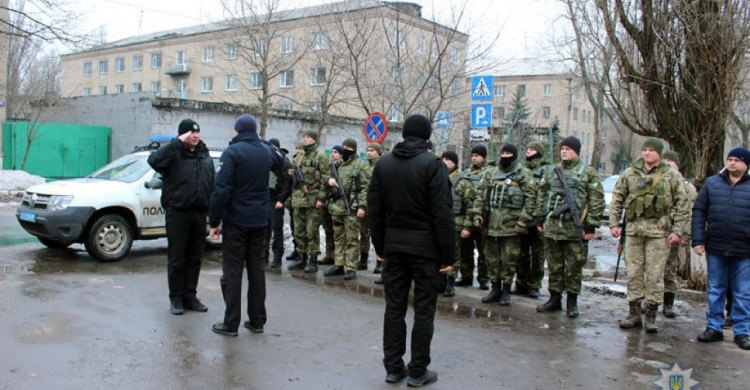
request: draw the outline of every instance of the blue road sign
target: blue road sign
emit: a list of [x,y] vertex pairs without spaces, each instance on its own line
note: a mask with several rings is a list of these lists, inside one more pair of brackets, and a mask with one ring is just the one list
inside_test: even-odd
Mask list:
[[486,128],[491,127],[492,123],[492,104],[472,104],[471,113],[471,127],[482,128]]
[[387,134],[387,127],[388,129],[387,121],[385,117],[382,113],[376,112],[370,115],[365,121],[363,129],[364,134],[366,138],[369,142],[380,143],[384,140]]
[[493,77],[489,75],[482,76],[472,76],[472,92],[471,96],[472,100],[492,100]]
[[451,116],[449,112],[438,112],[437,115],[437,127],[441,128],[445,128],[450,127],[451,121]]

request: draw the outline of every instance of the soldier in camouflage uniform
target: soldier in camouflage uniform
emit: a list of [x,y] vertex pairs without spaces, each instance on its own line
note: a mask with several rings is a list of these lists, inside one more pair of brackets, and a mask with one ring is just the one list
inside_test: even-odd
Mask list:
[[[369,226],[366,220],[360,224],[361,227],[359,243],[360,247],[360,261],[357,270],[367,270],[367,266],[371,243],[370,238]],[[380,144],[376,143],[370,143],[366,149],[368,164],[368,171],[371,177],[374,167],[382,154],[382,150]],[[375,273],[380,273],[382,270],[382,264],[376,264]]]
[[486,171],[479,184],[475,197],[475,218],[477,225],[485,227],[486,232],[484,252],[488,265],[489,278],[492,284],[490,293],[481,299],[483,303],[499,302],[502,307],[510,305],[511,284],[515,275],[515,264],[520,256],[520,235],[526,234],[528,226],[532,225],[535,202],[536,187],[532,174],[517,157],[517,148],[511,144],[506,144],[501,149],[498,167]]
[[[360,159],[356,154],[357,144],[353,138],[347,138],[342,143],[341,161],[336,167],[341,184],[337,182],[333,174],[332,167],[327,184],[330,200],[327,207],[332,217],[336,247],[335,264],[324,273],[326,277],[338,275],[344,275],[345,280],[355,279],[359,256],[359,237],[361,224],[366,215],[366,196],[371,175],[368,164]],[[345,202],[338,192],[339,184],[344,191]],[[349,209],[346,208],[347,202]]]
[[[294,186],[292,197],[292,205],[294,209],[295,237],[297,241],[298,249],[302,254],[302,260],[288,267],[289,271],[303,269],[307,273],[317,272],[317,258],[320,253],[320,243],[319,228],[321,224],[321,209],[325,202],[327,193],[326,189],[330,160],[318,147],[318,134],[314,131],[307,131],[303,137],[303,154],[296,157],[294,163],[295,167]],[[302,179],[300,180],[298,171],[302,173]]]
[[[680,248],[686,247],[690,241],[690,237],[686,233],[686,237],[682,237],[682,242],[678,245],[671,246],[664,273],[664,284],[665,290],[664,295],[663,314],[670,319],[676,317],[673,307],[676,294],[678,289],[677,280],[677,269],[679,265],[679,254]],[[690,218],[692,218],[692,207],[697,197],[697,192],[695,186],[683,177],[682,181],[690,206]],[[679,165],[680,161],[679,154],[670,150],[663,153],[663,160],[672,167],[675,171],[679,172]]]
[[[635,162],[622,174],[615,187],[610,205],[610,218],[609,225],[613,237],[618,238],[623,233],[627,235],[625,251],[625,258],[628,271],[628,284],[627,292],[630,308],[628,317],[620,323],[620,328],[627,329],[642,326],[641,303],[645,297],[647,306],[645,321],[645,328],[648,333],[655,333],[659,330],[655,322],[657,309],[663,300],[664,286],[664,272],[671,245],[679,245],[683,238],[688,236],[690,216],[690,207],[681,175],[661,159],[663,144],[660,139],[651,137],[644,142],[642,149],[642,158]],[[619,218],[624,209],[627,231],[622,231]]]
[[[447,151],[442,154],[442,159],[449,172],[449,177],[452,187],[453,205],[456,227],[456,240],[458,243],[462,239],[467,239],[470,235],[470,229],[473,223],[473,206],[475,195],[474,187],[470,179],[462,172],[458,168],[458,156],[455,152]],[[455,267],[447,273],[446,286],[444,293],[444,297],[453,297],[455,294],[455,281],[458,271]],[[455,258],[457,260],[461,258],[460,245],[456,245]]]
[[[560,146],[561,162],[557,165],[562,169],[566,183],[575,199],[566,199],[563,185],[552,167],[546,171],[539,184],[537,195],[536,223],[538,230],[544,234],[544,250],[548,266],[550,299],[545,303],[537,307],[538,312],[562,311],[562,293],[567,292],[566,307],[568,318],[576,318],[579,314],[577,300],[582,284],[582,269],[587,260],[589,240],[593,239],[596,227],[600,226],[604,208],[604,197],[602,185],[596,170],[582,163],[579,157],[581,145],[578,139],[571,136],[562,140]],[[582,238],[571,214],[568,202],[574,202],[579,207]]]
[[[286,260],[296,262],[301,260],[301,257],[297,248],[297,242],[295,237],[295,233],[294,216],[293,217],[294,209],[292,206],[292,196],[289,196],[284,204],[289,213],[290,229],[293,240],[293,251],[290,255],[286,257]],[[295,145],[295,153],[290,159],[292,162],[296,160],[297,157],[302,155],[304,151],[303,150],[304,143],[302,141],[298,141]],[[291,171],[292,180],[294,177],[294,164],[292,164],[292,173]],[[293,180],[293,189],[295,184]]]
[[[457,245],[461,246],[460,250],[461,254],[460,269],[461,278],[456,282],[456,286],[465,287],[473,286],[474,258],[474,249],[476,248],[478,253],[477,262],[476,260],[478,271],[477,279],[481,290],[488,290],[487,284],[489,279],[484,251],[484,237],[481,228],[473,226],[470,229],[470,234],[468,238],[457,241]],[[485,146],[481,145],[476,145],[471,152],[471,157],[472,165],[464,171],[465,175],[471,180],[476,194],[479,182],[487,170],[494,168],[494,164],[487,161],[487,150]]]
[[[532,298],[538,298],[544,275],[544,245],[542,234],[537,230],[536,226],[529,226],[526,234],[520,236],[521,246],[521,254],[516,265],[516,286],[513,294],[526,295]],[[532,173],[537,186],[550,164],[544,157],[545,149],[543,145],[539,143],[531,143],[525,151],[526,159],[525,165]]]

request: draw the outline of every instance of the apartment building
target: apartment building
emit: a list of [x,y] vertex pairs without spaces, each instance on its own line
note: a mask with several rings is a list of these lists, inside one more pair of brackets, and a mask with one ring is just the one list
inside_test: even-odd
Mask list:
[[402,122],[405,115],[420,113],[435,117],[436,107],[459,106],[459,79],[464,77],[464,60],[469,36],[421,17],[421,6],[411,3],[364,0],[351,0],[337,3],[277,12],[132,37],[62,57],[62,97],[88,96],[150,91],[159,96],[206,101],[268,106],[277,109],[318,113],[324,122],[326,114],[362,118],[371,112],[384,112],[392,122]]

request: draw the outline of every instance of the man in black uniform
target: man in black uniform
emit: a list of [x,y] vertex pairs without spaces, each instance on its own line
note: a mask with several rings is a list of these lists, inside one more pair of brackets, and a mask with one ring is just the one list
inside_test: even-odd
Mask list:
[[[275,150],[281,153],[284,158],[283,166],[279,169],[271,172],[269,178],[269,192],[271,208],[269,209],[270,217],[269,215],[270,226],[267,237],[273,252],[273,260],[270,265],[272,269],[280,266],[284,250],[283,223],[284,225],[284,204],[291,194],[293,167],[291,163],[287,157],[288,151],[281,148],[279,140],[275,138],[271,138],[268,142],[274,146]],[[273,241],[271,242],[271,232],[273,235]],[[267,251],[265,256],[268,257]]]
[[[384,317],[384,365],[387,373],[386,382],[397,383],[409,374],[408,386],[416,387],[435,382],[438,374],[427,369],[430,362],[430,346],[434,328],[433,322],[437,303],[438,289],[444,274],[452,270],[455,248],[455,225],[450,184],[446,167],[439,158],[427,150],[427,140],[431,134],[431,121],[422,115],[412,115],[405,120],[403,128],[404,141],[396,145],[391,153],[382,157],[374,169],[367,198],[367,205],[372,241],[378,260],[385,260],[382,276],[384,283],[386,307]],[[407,369],[402,358],[406,350],[406,327],[405,320],[412,280],[415,284],[413,305],[415,313],[411,344],[411,361]]]
[[168,278],[170,305],[170,312],[175,315],[183,314],[184,309],[205,312],[209,309],[197,299],[197,287],[201,266],[201,260],[205,246],[206,230],[206,216],[214,179],[215,169],[207,147],[200,139],[200,126],[192,119],[185,119],[178,125],[178,137],[151,154],[148,159],[148,164],[162,176],[163,185],[161,203],[164,209],[168,244]]
[[220,283],[226,307],[223,321],[214,324],[212,330],[216,333],[236,337],[241,317],[241,300],[243,267],[248,270],[247,309],[249,320],[244,323],[244,327],[255,333],[262,333],[266,321],[264,255],[267,250],[266,232],[268,227],[268,211],[270,207],[269,190],[268,186],[270,171],[280,169],[283,165],[283,157],[270,143],[260,140],[257,131],[257,122],[253,116],[245,114],[237,119],[234,128],[237,133],[221,156],[221,168],[216,177],[209,212],[210,233],[212,238],[218,238],[220,232],[219,226],[223,221],[223,240],[222,244],[223,258],[223,272]]

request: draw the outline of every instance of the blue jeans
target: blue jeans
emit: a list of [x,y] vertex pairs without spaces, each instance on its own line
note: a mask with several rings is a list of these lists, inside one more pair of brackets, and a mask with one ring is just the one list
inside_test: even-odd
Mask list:
[[731,285],[733,297],[731,316],[733,324],[734,335],[750,335],[750,258],[728,257],[707,252],[708,276],[708,310],[707,315],[708,327],[721,332],[724,321],[724,306],[728,285]]

